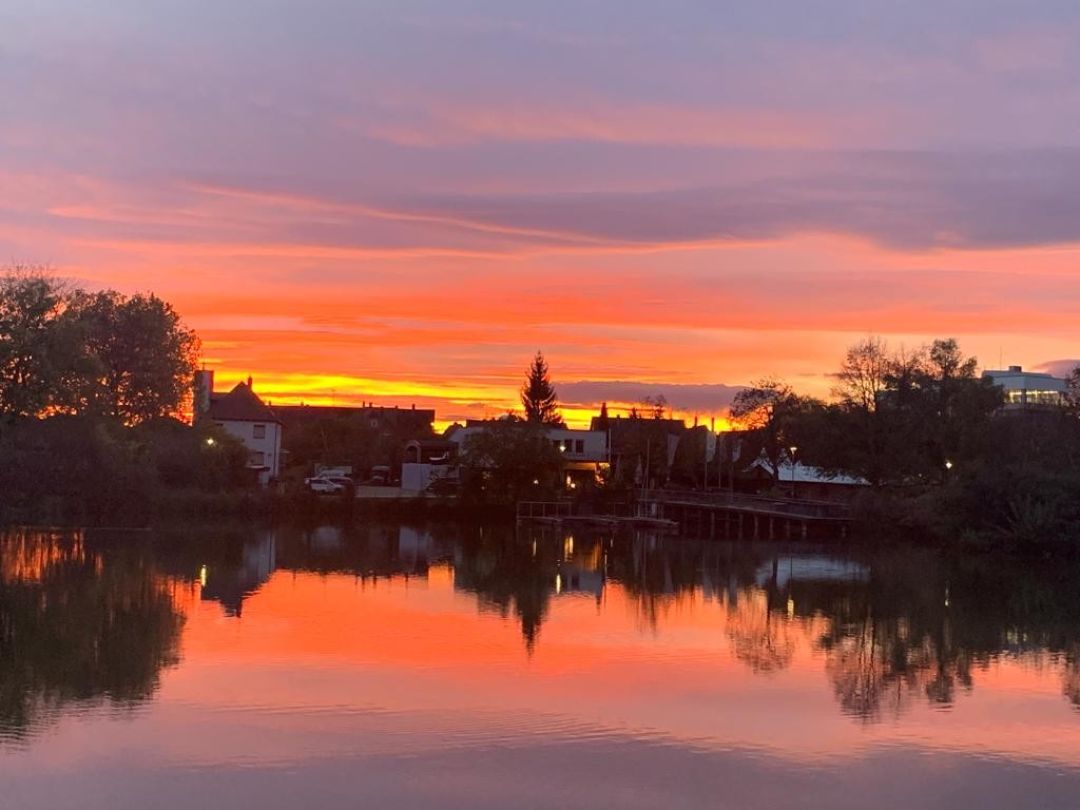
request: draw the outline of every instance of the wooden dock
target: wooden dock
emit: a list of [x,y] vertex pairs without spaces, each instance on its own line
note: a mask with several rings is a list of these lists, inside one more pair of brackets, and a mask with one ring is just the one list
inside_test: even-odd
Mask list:
[[623,526],[642,528],[649,528],[661,531],[677,531],[679,527],[678,523],[666,518],[643,513],[622,515],[612,514],[582,514],[577,512],[572,501],[530,501],[518,503],[516,517],[518,524],[529,523],[564,525],[569,524],[613,528]]
[[829,539],[846,537],[853,520],[848,506],[842,503],[738,494],[659,490],[650,492],[638,502],[645,507],[647,514],[676,521],[682,533],[699,537],[723,537],[727,539]]
[[572,501],[533,501],[517,503],[517,522],[556,525],[582,525],[600,527],[626,526],[678,532],[686,536],[733,539],[830,539],[846,537],[852,520],[848,507],[841,503],[720,493],[657,490],[645,493],[628,508],[628,514],[581,514]]

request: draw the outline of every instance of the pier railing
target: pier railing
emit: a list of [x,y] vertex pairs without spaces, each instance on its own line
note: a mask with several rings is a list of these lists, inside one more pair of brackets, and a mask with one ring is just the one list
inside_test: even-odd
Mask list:
[[665,504],[685,504],[706,507],[721,508],[801,518],[844,520],[850,518],[850,510],[847,504],[825,501],[791,499],[720,492],[706,492],[655,490],[649,492],[642,497],[641,501]]
[[527,519],[554,519],[570,517],[574,514],[574,502],[568,501],[526,501],[518,502],[516,508],[516,516],[518,520]]

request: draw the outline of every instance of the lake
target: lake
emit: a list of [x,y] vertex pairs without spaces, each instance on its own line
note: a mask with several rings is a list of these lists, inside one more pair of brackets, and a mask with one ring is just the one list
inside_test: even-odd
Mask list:
[[312,530],[175,527],[152,534],[11,530],[0,536],[0,805],[4,810],[78,808],[600,808],[1075,808],[1080,806],[1080,567],[1077,563],[952,553],[923,548],[689,541],[640,534],[572,534],[552,529],[366,525]]

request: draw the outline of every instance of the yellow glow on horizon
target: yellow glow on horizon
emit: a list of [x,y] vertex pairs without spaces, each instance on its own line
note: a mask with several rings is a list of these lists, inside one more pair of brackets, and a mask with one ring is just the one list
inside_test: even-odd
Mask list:
[[[370,401],[377,407],[426,408],[435,410],[435,430],[440,433],[453,424],[468,418],[496,418],[509,412],[520,414],[521,408],[517,384],[445,384],[416,380],[395,380],[344,375],[318,375],[270,372],[253,376],[253,387],[264,401],[278,405],[357,406]],[[665,418],[680,419],[690,427],[695,423],[723,432],[735,429],[725,410],[710,414],[673,408],[665,411]],[[598,416],[602,402],[564,404],[559,411],[569,428],[588,429],[594,417]],[[651,418],[646,404],[615,401],[607,403],[610,418],[626,418],[635,409],[644,418]],[[217,390],[227,390],[248,378],[246,374],[218,369],[216,384]]]

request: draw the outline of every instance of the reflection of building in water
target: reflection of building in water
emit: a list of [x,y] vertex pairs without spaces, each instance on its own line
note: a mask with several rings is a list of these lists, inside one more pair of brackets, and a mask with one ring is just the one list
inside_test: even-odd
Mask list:
[[562,565],[556,576],[555,590],[558,595],[587,594],[594,596],[598,602],[602,599],[605,580],[603,571],[586,569],[577,564],[571,563]]
[[363,580],[399,577],[426,577],[430,565],[441,557],[449,556],[449,550],[428,531],[413,528],[370,524],[346,528],[325,526],[298,533],[281,530],[277,533],[276,567],[290,570],[349,573]]
[[403,560],[427,559],[431,548],[433,540],[430,532],[420,530],[410,527],[402,526],[399,531],[398,542],[398,555]]
[[217,601],[223,606],[226,616],[242,616],[243,601],[258,590],[270,577],[276,569],[276,540],[274,531],[266,531],[258,541],[245,543],[242,552],[242,560],[239,567],[208,570],[204,565],[200,573],[201,588],[201,599],[205,601]]
[[331,554],[339,552],[344,546],[344,539],[343,530],[336,526],[320,526],[311,531],[307,536],[308,543],[311,550],[318,554]]
[[820,555],[791,555],[776,558],[758,568],[755,578],[759,586],[771,584],[780,589],[785,589],[791,581],[810,582],[865,582],[869,580],[870,570],[865,566],[851,560],[841,560]]
[[588,594],[593,596],[599,604],[602,598],[605,581],[603,545],[599,542],[591,543],[583,553],[580,547],[575,551],[575,543],[573,535],[567,535],[563,540],[563,553],[555,577],[554,591],[558,595]]

